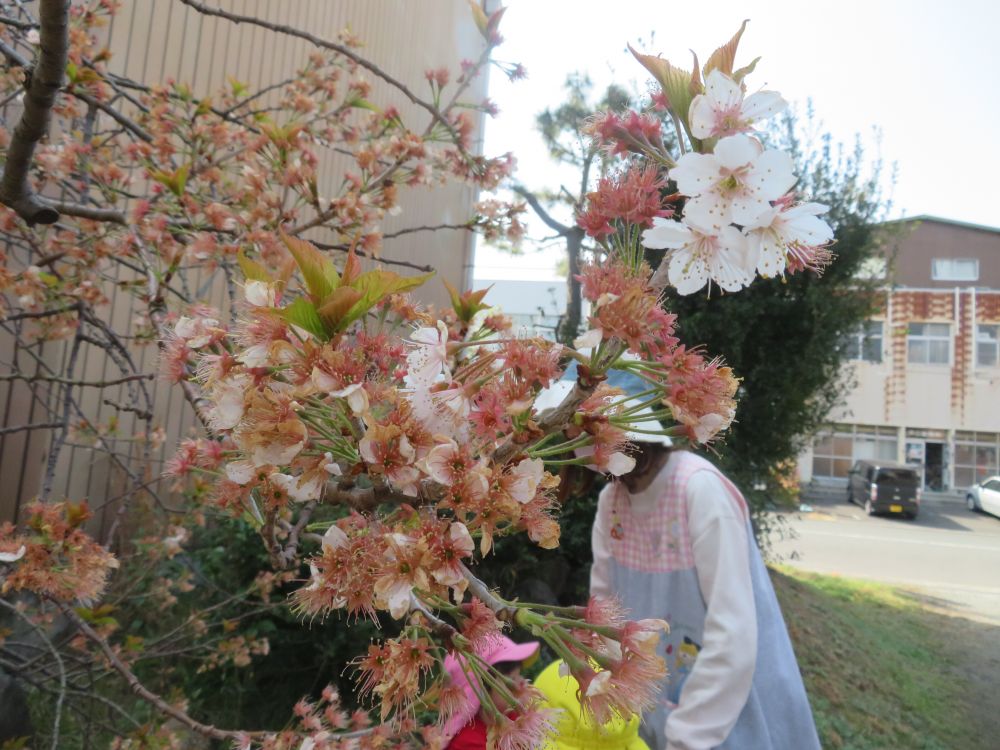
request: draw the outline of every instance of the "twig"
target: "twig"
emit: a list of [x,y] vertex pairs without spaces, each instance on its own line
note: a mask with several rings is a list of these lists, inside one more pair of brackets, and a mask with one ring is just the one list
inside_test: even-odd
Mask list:
[[94,381],[74,380],[70,378],[40,375],[26,375],[19,373],[0,374],[0,381],[21,380],[31,382],[48,382],[83,387],[107,388],[139,380],[151,380],[155,378],[155,374],[149,373],[136,374],[110,380]]
[[55,647],[44,631],[15,606],[0,598],[0,604],[20,618],[36,631],[41,639],[46,645],[54,658],[59,670],[60,686],[55,708],[55,714],[52,727],[52,750],[58,750],[62,709],[67,689],[67,681],[65,667],[63,660]]
[[557,233],[560,237],[564,236],[571,231],[572,227],[563,224],[550,215],[541,203],[535,194],[520,185],[514,184],[511,189],[516,193],[525,199],[542,221]]
[[513,620],[517,610],[504,602],[492,593],[486,584],[472,573],[464,564],[460,563],[460,569],[467,582],[470,593],[481,601],[495,613],[498,618],[509,622]]
[[0,428],[0,435],[4,435],[19,432],[46,429],[56,429],[63,426],[63,422],[47,422],[45,423],[36,423],[12,426]]
[[[408,261],[399,260],[382,257],[378,257],[376,261],[392,265],[414,269],[425,273],[429,273],[436,270],[432,266],[419,264]],[[319,249],[348,252],[351,246],[347,244],[331,244],[314,241],[310,242]],[[360,257],[372,257],[370,254],[356,248],[354,253]]]
[[0,182],[0,201],[12,209],[29,225],[56,223],[60,214],[36,195],[27,181],[36,145],[47,133],[51,119],[51,110],[62,85],[68,52],[68,17],[70,0],[40,0],[40,52],[38,64],[31,74],[24,99],[24,109],[12,136],[7,150],[3,176]]
[[219,17],[236,24],[244,23],[261,27],[270,31],[303,39],[318,47],[330,50],[350,60],[371,73],[399,91],[413,103],[429,112],[433,118],[447,129],[454,138],[455,134],[453,127],[435,106],[417,96],[403,83],[387,73],[375,64],[356,53],[347,46],[320,38],[308,32],[286,25],[273,23],[251,16],[240,15],[216,8],[212,8],[196,0],[178,0],[182,3],[205,15]]
[[248,732],[224,730],[199,722],[182,710],[172,705],[144,686],[126,664],[122,661],[104,638],[100,635],[69,606],[61,602],[55,602],[66,617],[76,626],[78,630],[90,640],[101,650],[113,669],[121,675],[133,693],[190,729],[204,736],[218,740],[237,740],[242,741],[265,736],[264,732]]

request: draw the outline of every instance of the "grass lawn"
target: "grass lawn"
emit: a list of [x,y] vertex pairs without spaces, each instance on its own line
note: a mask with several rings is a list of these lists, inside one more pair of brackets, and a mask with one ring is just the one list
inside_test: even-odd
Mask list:
[[1000,747],[997,689],[1000,678],[1000,628],[930,611],[915,596],[885,585],[801,572],[781,565],[772,570],[772,578],[785,615],[816,718],[823,747],[862,750],[879,748],[937,750],[975,750]]

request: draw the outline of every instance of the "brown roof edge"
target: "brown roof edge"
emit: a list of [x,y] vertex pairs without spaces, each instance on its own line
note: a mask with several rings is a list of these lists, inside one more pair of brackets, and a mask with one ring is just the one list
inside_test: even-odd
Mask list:
[[896,224],[916,222],[927,222],[957,226],[965,228],[993,233],[1000,233],[1000,227],[996,227],[967,222],[929,215],[919,215],[910,217],[903,217],[898,219],[886,220],[881,224]]

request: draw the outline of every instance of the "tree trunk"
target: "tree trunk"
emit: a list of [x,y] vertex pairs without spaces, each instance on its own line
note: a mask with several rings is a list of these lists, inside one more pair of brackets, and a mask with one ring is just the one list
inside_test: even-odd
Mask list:
[[582,301],[581,284],[577,277],[580,272],[581,261],[580,257],[584,235],[584,231],[578,227],[573,227],[565,234],[568,264],[567,293],[567,305],[565,314],[560,322],[556,335],[558,341],[566,345],[572,345],[573,340],[579,335],[582,319]]

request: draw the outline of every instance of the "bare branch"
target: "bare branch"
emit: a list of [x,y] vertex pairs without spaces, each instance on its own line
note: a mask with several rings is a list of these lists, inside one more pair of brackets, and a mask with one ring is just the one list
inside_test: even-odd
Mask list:
[[36,423],[11,426],[0,428],[0,435],[4,435],[9,434],[26,431],[30,431],[48,429],[57,429],[63,426],[63,422],[47,422],[45,423]]
[[64,603],[56,602],[63,614],[75,625],[77,629],[100,649],[113,669],[122,676],[132,692],[156,708],[162,713],[171,717],[190,729],[206,737],[219,740],[245,740],[264,736],[263,732],[239,732],[220,729],[197,721],[185,712],[168,702],[145,687],[131,670],[118,656],[105,639],[101,636],[70,607]]
[[40,0],[40,52],[38,64],[30,76],[24,99],[24,110],[12,136],[7,150],[3,176],[0,182],[0,201],[12,209],[29,225],[56,223],[60,214],[35,194],[27,181],[36,145],[47,134],[51,118],[51,110],[62,85],[68,52],[68,14],[71,0]]
[[0,381],[10,381],[17,380],[31,382],[45,382],[83,387],[107,388],[139,380],[151,380],[155,378],[155,374],[149,373],[134,374],[115,379],[98,381],[75,380],[70,378],[40,375],[26,375],[19,373],[0,374]]
[[[409,268],[420,271],[424,273],[429,273],[437,270],[431,266],[415,263],[408,261],[394,259],[383,257],[377,257],[378,261],[386,264]],[[310,242],[320,249],[345,252],[350,250],[350,244],[332,244],[315,241]],[[356,248],[355,249],[355,254],[360,257],[373,257],[372,255]]]
[[470,593],[481,601],[495,613],[499,619],[511,622],[516,614],[516,608],[509,606],[495,595],[484,582],[473,574],[465,565],[460,563],[461,571],[468,583],[468,589]]
[[318,47],[332,51],[350,60],[360,67],[368,71],[402,93],[414,104],[424,109],[454,136],[454,129],[437,107],[414,94],[406,85],[383,70],[377,65],[354,52],[350,47],[323,39],[310,33],[287,25],[273,23],[251,16],[241,15],[210,7],[196,0],[178,0],[182,3],[205,15],[218,17],[237,24],[244,23],[261,27],[276,33],[284,34],[305,40]]
[[561,236],[563,236],[571,231],[572,227],[563,224],[550,215],[541,203],[535,194],[520,185],[515,184],[511,187],[513,191],[525,199],[542,221]]

